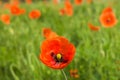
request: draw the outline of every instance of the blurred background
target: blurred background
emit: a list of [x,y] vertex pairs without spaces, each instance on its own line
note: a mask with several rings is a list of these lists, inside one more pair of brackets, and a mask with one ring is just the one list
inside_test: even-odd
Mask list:
[[[55,70],[48,67],[43,64],[39,59],[40,50],[40,46],[44,38],[42,34],[42,28],[50,28],[59,35],[62,36],[66,37],[70,42],[74,44],[76,48],[76,52],[75,56],[73,60],[64,70],[67,76],[68,80],[120,80],[120,25],[120,11],[119,9],[120,5],[120,1],[118,0],[82,0],[78,1],[78,3],[73,0],[0,0],[0,80],[65,80],[63,75],[60,70]],[[106,8],[107,7],[111,7],[117,19],[117,23],[113,27],[107,28],[103,26],[100,22],[99,18],[104,8]],[[71,5],[71,7],[70,12],[66,13],[65,13],[64,9],[65,5],[65,1],[69,1]],[[90,27],[89,27],[88,23],[90,23],[96,27],[100,28],[94,29]]]

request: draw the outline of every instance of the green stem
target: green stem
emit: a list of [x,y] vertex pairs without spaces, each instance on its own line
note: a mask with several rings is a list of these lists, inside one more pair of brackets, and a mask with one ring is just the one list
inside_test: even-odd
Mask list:
[[63,69],[61,71],[63,74],[65,78],[65,80],[68,80],[66,75]]

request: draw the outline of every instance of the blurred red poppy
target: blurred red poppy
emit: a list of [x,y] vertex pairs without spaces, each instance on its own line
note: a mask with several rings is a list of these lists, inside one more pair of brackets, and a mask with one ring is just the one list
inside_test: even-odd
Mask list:
[[32,19],[37,19],[41,16],[41,12],[38,10],[32,10],[29,14],[29,18]]
[[21,12],[20,8],[16,5],[11,5],[10,8],[11,14],[16,15],[20,15],[21,13]]
[[32,2],[32,0],[26,0],[27,5],[28,4],[31,4]]
[[70,76],[74,78],[79,78],[78,70],[76,69],[71,69],[70,72]]
[[2,14],[1,17],[1,21],[6,24],[9,25],[10,23],[10,16],[6,14]]
[[72,8],[72,5],[70,1],[68,0],[66,0],[65,3],[65,8],[70,9]]
[[[40,48],[41,50],[40,59],[43,63],[49,67],[53,68],[54,69],[61,69],[65,67],[71,62],[73,58],[75,53],[75,49],[74,45],[70,43],[67,39],[61,36],[58,36],[54,31],[53,33],[50,29],[46,28],[48,29],[44,29],[43,34],[45,34],[46,40],[43,41]],[[53,36],[55,37],[47,38],[50,36],[54,35]]]
[[74,2],[77,6],[78,5],[82,4],[83,0],[74,0]]
[[61,9],[60,10],[60,15],[65,15],[65,9],[63,8]]
[[58,4],[59,2],[59,0],[53,0],[54,5],[55,4]]
[[20,1],[18,0],[13,0],[12,3],[14,5],[19,5],[20,3]]
[[10,9],[11,4],[7,3],[6,3],[2,5],[4,6],[3,7],[6,9]]
[[100,27],[96,26],[92,25],[94,24],[88,23],[88,26],[91,30],[96,31],[100,30]]
[[110,7],[106,8],[103,10],[101,15],[100,16],[100,21],[101,23],[104,27],[109,28],[115,26],[117,23],[117,19],[114,12],[113,12],[112,8],[108,8]]
[[66,0],[65,2],[65,6],[64,10],[65,8],[65,12],[68,16],[72,16],[73,14],[73,7],[69,0]]
[[43,31],[43,36],[47,39],[51,39],[55,37],[59,37],[58,36],[55,32],[51,31],[51,29],[47,28],[43,28],[42,33]]

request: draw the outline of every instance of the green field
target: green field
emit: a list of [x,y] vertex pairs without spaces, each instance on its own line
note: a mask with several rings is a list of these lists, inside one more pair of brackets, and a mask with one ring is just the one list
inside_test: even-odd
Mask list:
[[[32,5],[28,5],[23,3],[19,6],[26,9],[26,13],[24,15],[16,16],[11,16],[11,21],[10,25],[7,25],[0,21],[0,80],[65,80],[64,76],[63,75],[60,70],[55,70],[48,67],[43,64],[39,59],[40,50],[40,46],[44,38],[42,34],[42,28],[48,27],[50,28],[59,35],[62,36],[66,37],[70,42],[74,44],[76,48],[76,52],[75,56],[73,60],[64,70],[68,78],[68,80],[120,80],[120,25],[120,1],[118,0],[113,0],[112,4],[111,5],[115,13],[118,20],[118,23],[112,28],[105,28],[100,24],[99,19],[102,10],[109,5],[107,1],[103,1],[101,2],[97,1],[92,3],[93,4],[88,4],[84,2],[82,5],[77,6],[73,4],[74,10],[74,15],[72,16],[63,16],[59,15],[59,9],[63,7],[63,4],[55,5],[53,3],[49,3],[45,4],[41,2],[35,3],[30,4]],[[41,12],[41,17],[38,19],[33,20],[29,19],[28,14],[32,9],[39,9]],[[90,30],[88,26],[88,22],[89,22],[95,25],[100,26],[101,29],[98,31],[94,31]],[[79,78],[77,78],[71,77],[69,71],[72,69],[77,69],[78,71]],[[0,14],[4,13],[9,14],[9,10],[3,10],[5,11],[0,10]]]

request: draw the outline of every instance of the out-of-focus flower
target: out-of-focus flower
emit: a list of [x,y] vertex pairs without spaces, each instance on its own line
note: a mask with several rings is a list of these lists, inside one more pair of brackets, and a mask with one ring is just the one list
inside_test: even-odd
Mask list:
[[108,8],[105,8],[102,12],[100,16],[100,22],[103,26],[107,28],[114,27],[117,23],[117,19],[114,12],[113,11],[111,7],[106,7]]
[[67,66],[72,60],[74,56],[75,52],[75,48],[73,44],[71,43],[65,38],[61,36],[59,36],[54,32],[50,29],[46,28],[44,28],[43,30],[43,34],[45,37],[47,39],[43,41],[40,48],[41,52],[40,56],[40,60],[46,65],[49,67],[53,68],[54,69],[61,69]]
[[64,8],[66,13],[68,16],[72,16],[73,14],[73,7],[69,0],[66,0],[65,3],[65,8]]
[[32,10],[29,14],[29,18],[32,19],[37,19],[41,16],[41,12],[38,10]]
[[58,4],[59,2],[59,0],[53,0],[54,5],[55,4]]
[[11,5],[10,3],[5,3],[3,6],[4,9],[10,9]]
[[47,28],[43,28],[42,33],[43,31],[43,36],[47,39],[51,39],[55,37],[59,37],[58,36],[55,32],[51,31],[51,29]]
[[10,8],[11,14],[16,15],[17,15],[17,16],[21,14],[21,12],[20,8],[16,5],[11,5]]
[[19,0],[13,0],[11,3],[14,5],[19,5],[20,4]]
[[61,9],[60,10],[60,15],[65,15],[65,9],[63,8]]
[[74,0],[74,2],[77,6],[78,5],[82,4],[83,0]]
[[76,69],[71,69],[70,72],[70,76],[74,78],[79,78],[78,70]]
[[100,27],[96,26],[92,25],[94,24],[88,23],[88,26],[91,30],[96,31],[100,30]]
[[1,21],[6,24],[9,25],[10,23],[10,16],[6,14],[2,14],[1,17]]
[[27,5],[28,4],[31,4],[32,2],[32,0],[26,0]]

